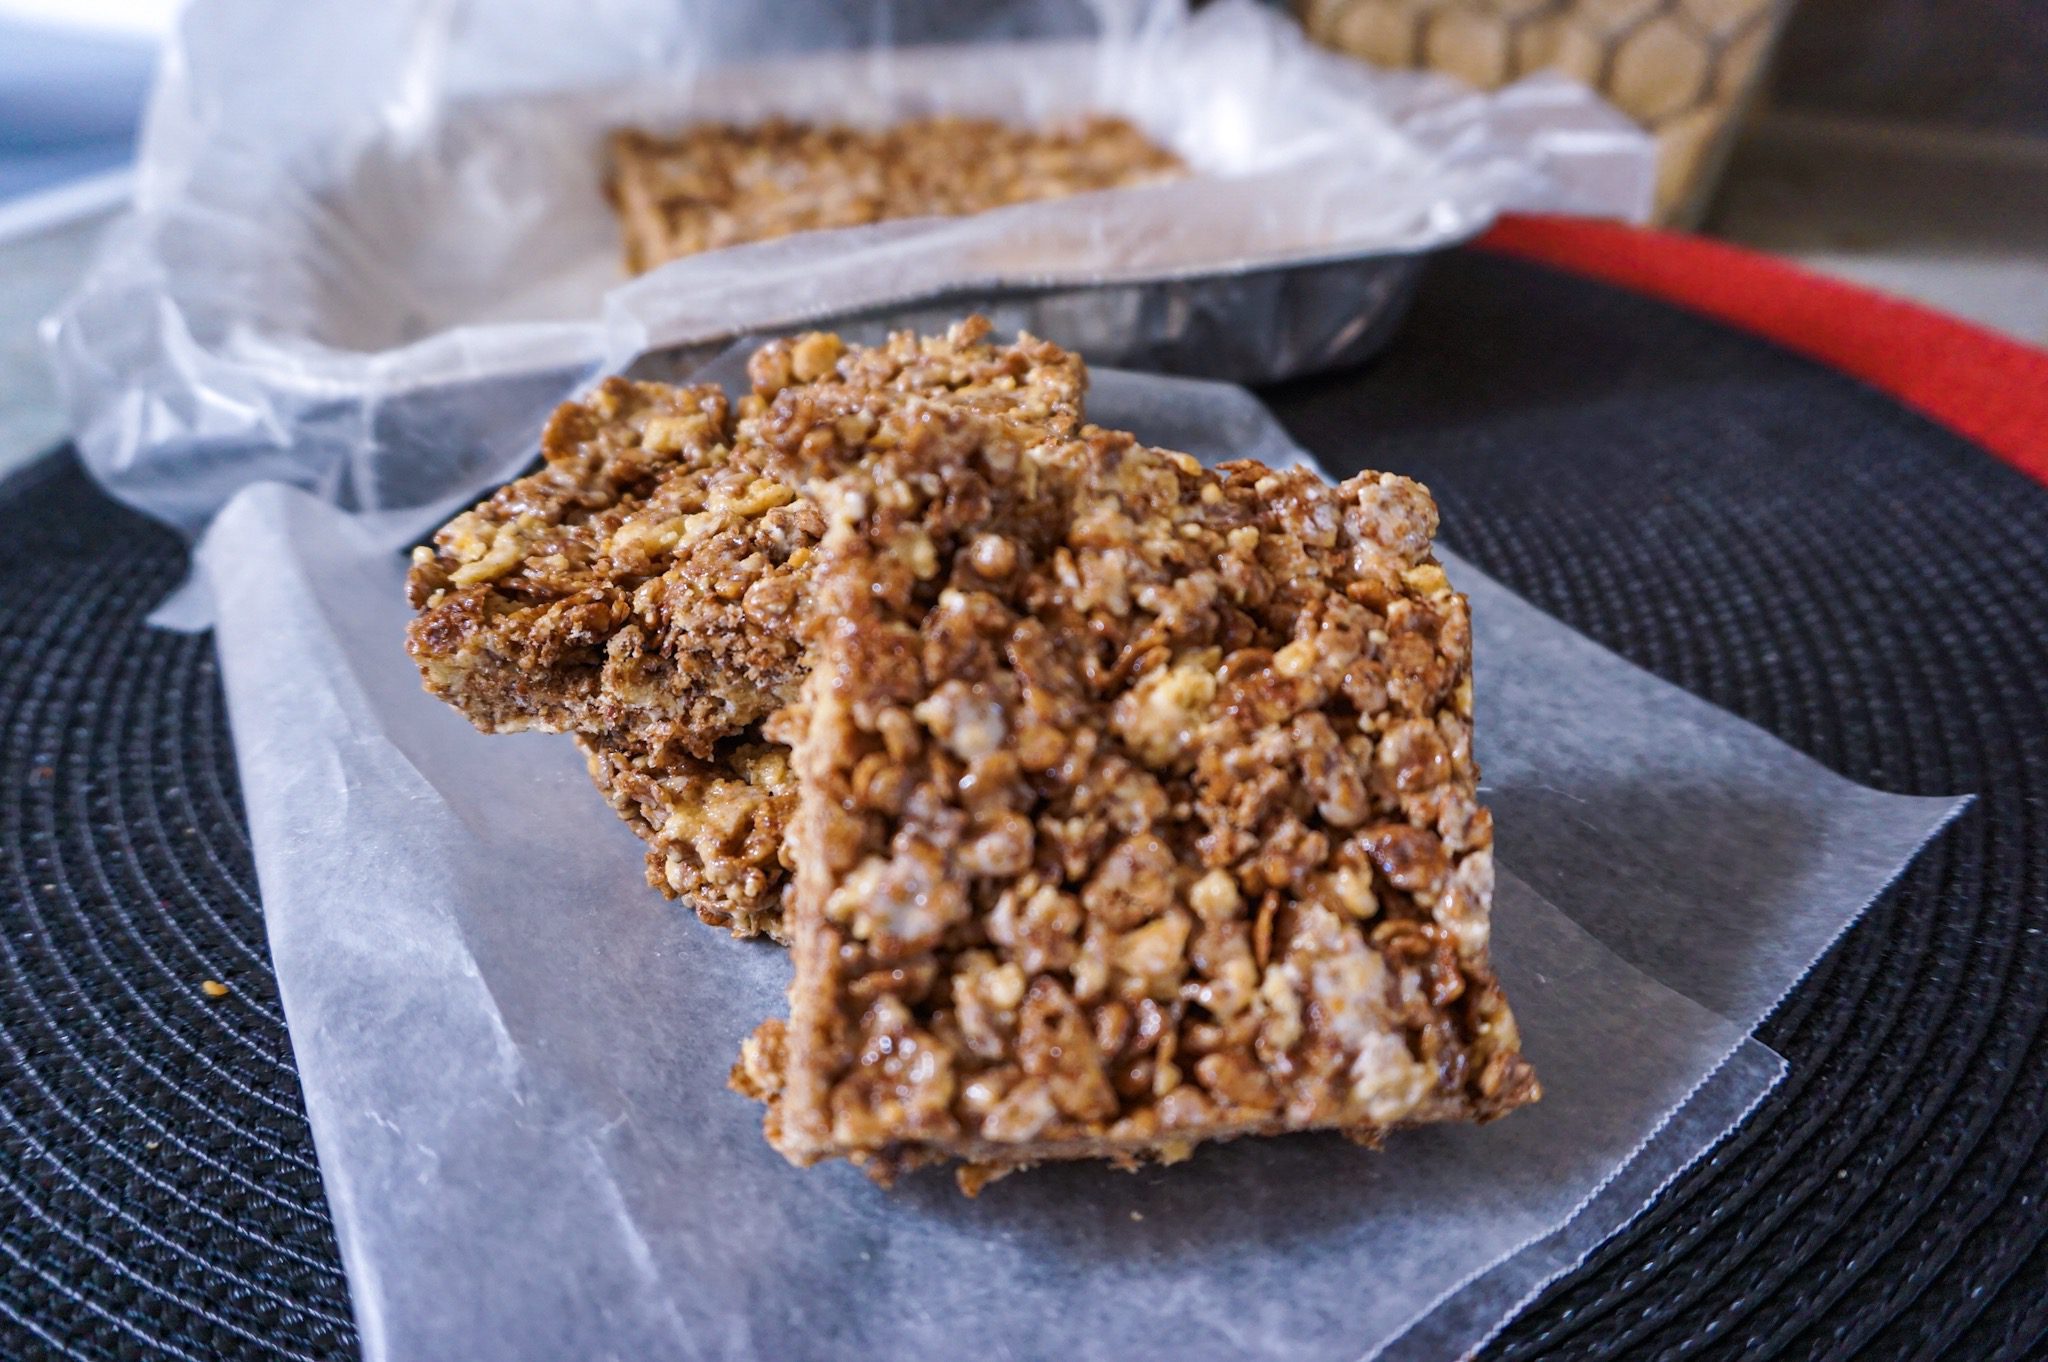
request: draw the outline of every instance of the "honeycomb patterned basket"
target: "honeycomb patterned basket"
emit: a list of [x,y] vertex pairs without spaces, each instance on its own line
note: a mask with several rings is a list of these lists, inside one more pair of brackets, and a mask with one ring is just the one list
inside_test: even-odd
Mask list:
[[1490,89],[1539,70],[1555,69],[1584,81],[1656,135],[1660,150],[1656,208],[1659,221],[1690,224],[1702,214],[1727,153],[1737,121],[1757,90],[1767,56],[1795,0],[1294,0],[1310,36],[1331,47],[1381,65],[1434,69]]

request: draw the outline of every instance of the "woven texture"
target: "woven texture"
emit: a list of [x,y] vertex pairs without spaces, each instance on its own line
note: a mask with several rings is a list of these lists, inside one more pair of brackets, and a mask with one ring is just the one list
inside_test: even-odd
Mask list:
[[[1791,1061],[1791,1076],[1752,1119],[1581,1270],[1558,1284],[1487,1351],[1498,1358],[2029,1357],[2048,1342],[2048,1037],[2048,492],[1860,386],[1667,307],[1492,255],[1458,253],[1431,272],[1408,330],[1375,367],[1270,394],[1295,432],[1341,471],[1368,462],[1423,476],[1443,501],[1446,541],[1541,605],[1645,666],[1755,721],[1851,777],[1893,790],[1982,796],[1766,1025],[1764,1038]],[[104,502],[63,462],[0,494],[0,1358],[346,1358],[354,1350],[347,1300],[267,962],[224,714],[207,641],[147,632],[140,618],[182,570],[172,538]]]

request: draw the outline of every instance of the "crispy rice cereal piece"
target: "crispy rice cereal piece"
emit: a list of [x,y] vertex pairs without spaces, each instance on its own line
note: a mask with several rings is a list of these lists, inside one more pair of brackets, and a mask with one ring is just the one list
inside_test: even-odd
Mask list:
[[701,920],[745,938],[765,934],[782,941],[784,901],[791,883],[782,857],[786,829],[796,813],[795,783],[787,747],[749,734],[723,743],[710,761],[674,750],[651,752],[618,738],[578,736],[593,781],[626,823],[648,844],[647,879],[656,890],[689,903]]
[[753,390],[731,414],[718,390],[609,380],[585,402],[563,405],[543,434],[544,467],[456,518],[415,554],[407,591],[417,611],[407,642],[428,686],[488,731],[542,730],[627,734],[647,749],[677,747],[702,759],[793,697],[803,672],[794,615],[822,523],[800,489],[813,477],[836,473],[924,422],[933,405],[957,404],[1000,417],[1019,443],[1072,433],[1079,428],[1086,371],[1077,356],[1026,335],[1008,346],[988,343],[988,322],[975,317],[939,337],[895,336],[879,347],[847,347],[834,334],[812,333],[765,346],[749,363]]
[[687,254],[805,231],[855,226],[906,217],[963,215],[1023,202],[1154,182],[1185,174],[1183,162],[1120,117],[1092,116],[1070,127],[1028,130],[985,119],[940,116],[913,119],[879,130],[775,120],[751,127],[703,123],[666,138],[628,129],[612,135],[609,192],[622,221],[627,269],[636,274]]
[[1236,462],[1219,470],[1097,430],[1024,453],[986,443],[964,414],[916,449],[872,461],[817,492],[831,526],[812,579],[813,670],[790,718],[799,784],[790,1022],[767,1023],[744,1050],[734,1086],[769,1102],[768,1137],[794,1163],[846,1156],[882,1180],[931,1159],[962,1159],[968,1191],[996,1172],[1050,1158],[1179,1159],[1204,1140],[1328,1128],[1370,1143],[1397,1125],[1499,1116],[1540,1094],[1488,958],[1492,822],[1475,797],[1468,608],[1430,554],[1436,507],[1415,482],[1367,472],[1333,489],[1310,473]]

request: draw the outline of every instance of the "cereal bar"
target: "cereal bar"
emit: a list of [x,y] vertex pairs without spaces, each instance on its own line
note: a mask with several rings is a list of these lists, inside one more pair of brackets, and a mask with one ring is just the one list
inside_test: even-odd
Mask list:
[[962,1160],[962,1186],[1041,1159],[1178,1160],[1204,1140],[1325,1128],[1371,1143],[1399,1125],[1500,1116],[1540,1094],[1488,956],[1493,837],[1471,752],[1470,618],[1430,551],[1437,511],[1423,487],[1373,472],[1332,488],[1311,473],[1242,462],[1216,469],[1099,429],[1024,450],[988,436],[975,412],[950,412],[913,443],[877,455],[815,491],[829,527],[811,572],[807,628],[813,666],[797,704],[777,724],[794,744],[796,888],[786,911],[796,966],[789,1020],[767,1022],[746,1046],[734,1086],[767,1102],[770,1142],[797,1164],[844,1156],[882,1180],[930,1160]]

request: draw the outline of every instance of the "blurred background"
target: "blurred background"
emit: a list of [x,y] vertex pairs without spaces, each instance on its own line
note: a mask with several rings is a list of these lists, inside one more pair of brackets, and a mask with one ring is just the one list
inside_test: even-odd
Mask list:
[[1563,69],[1595,86],[1661,140],[1659,213],[1666,222],[1797,258],[1815,267],[1924,301],[2036,343],[2048,342],[2048,0],[1301,0],[1297,8],[1320,41],[1383,64],[1430,66],[1489,86],[1541,67]]
[[[1659,215],[1664,221],[1795,258],[1813,267],[1938,306],[2038,345],[2048,337],[2048,0],[1291,0],[1291,8],[1318,41],[1377,64],[1432,67],[1490,87],[1538,69],[1559,68],[1594,85],[1660,138]],[[36,322],[66,291],[107,219],[128,197],[137,124],[160,37],[174,20],[178,0],[0,0],[0,473],[62,439],[63,431],[34,337]]]

